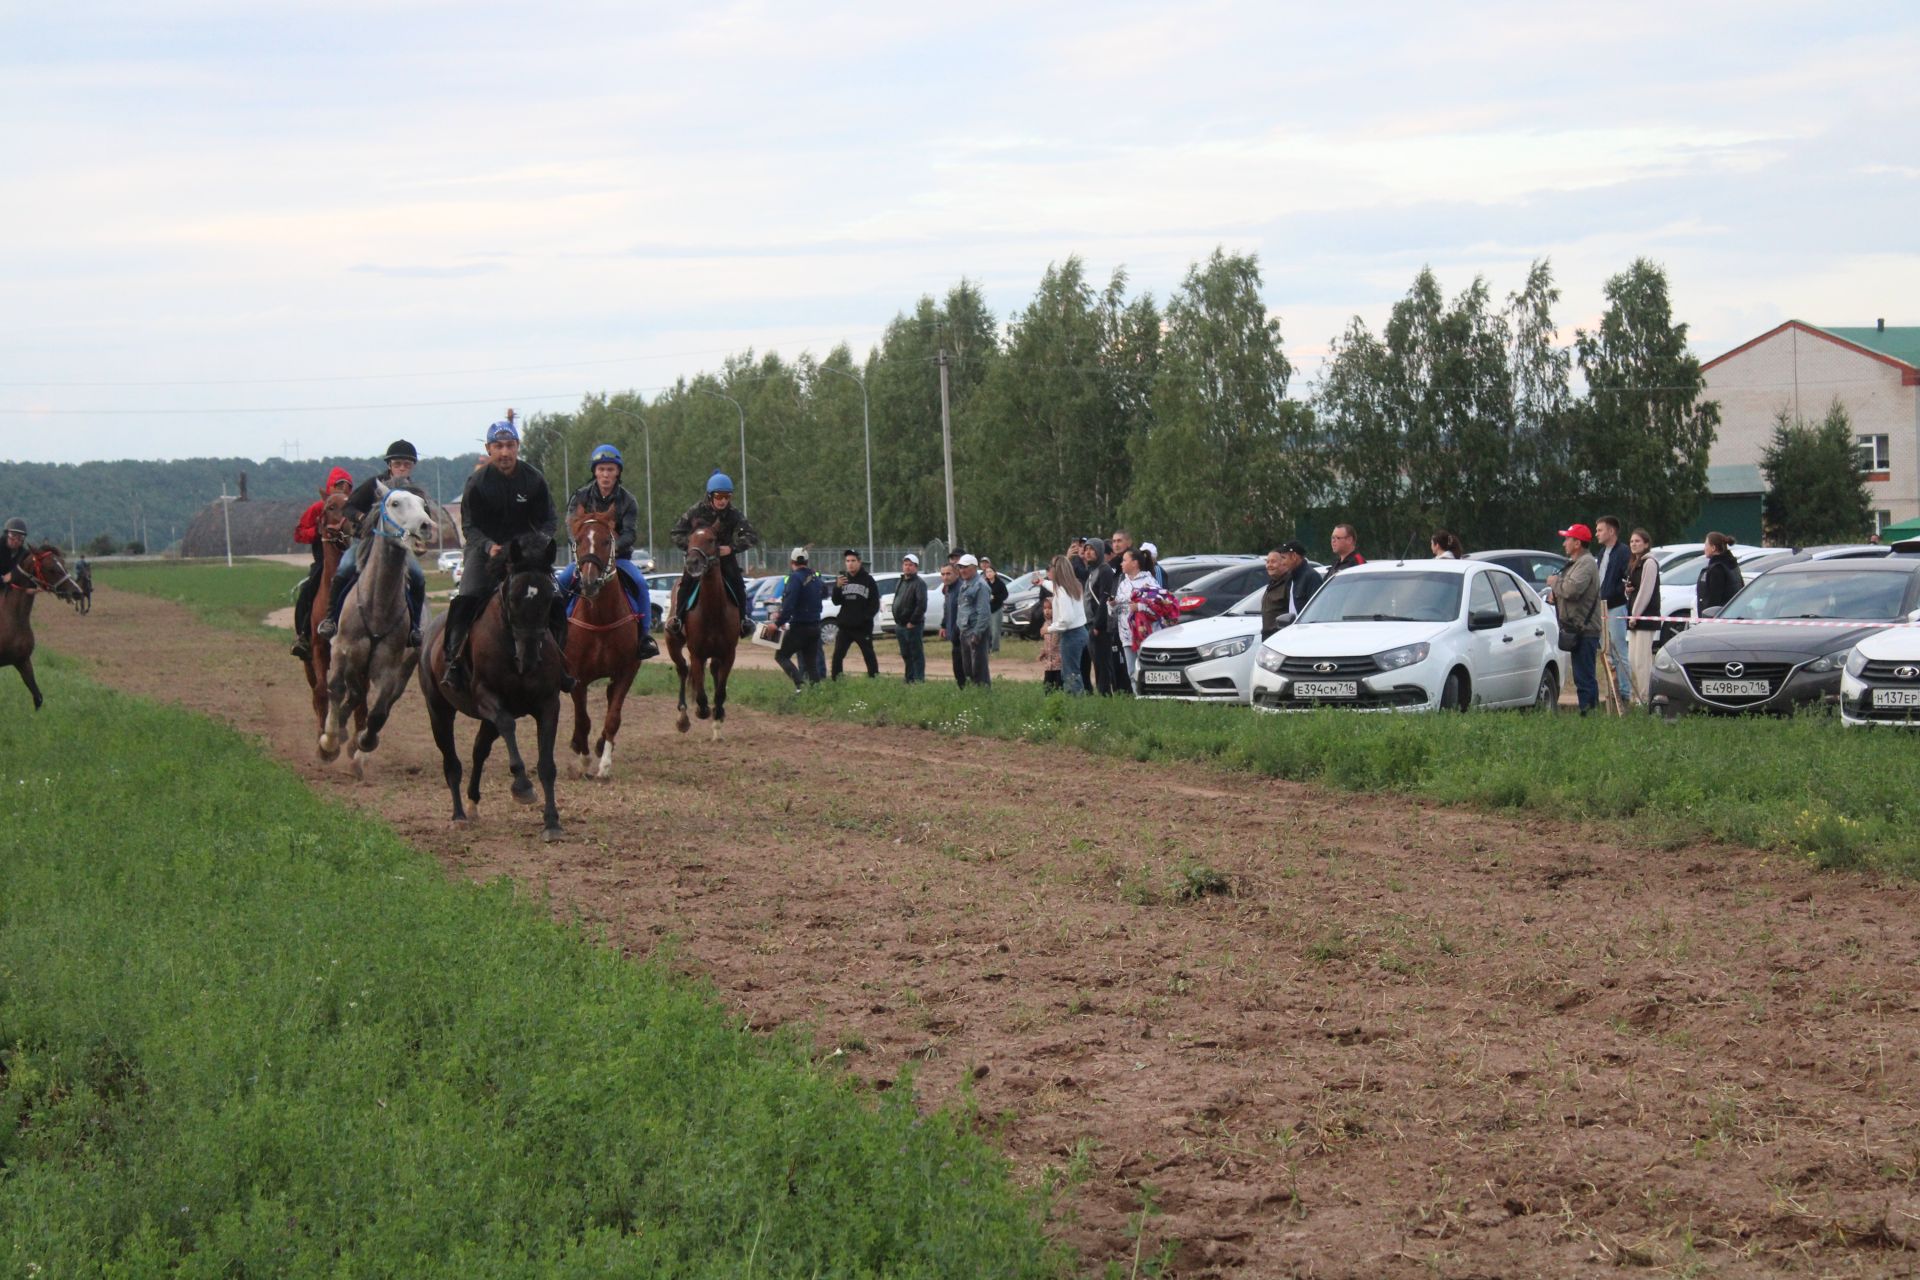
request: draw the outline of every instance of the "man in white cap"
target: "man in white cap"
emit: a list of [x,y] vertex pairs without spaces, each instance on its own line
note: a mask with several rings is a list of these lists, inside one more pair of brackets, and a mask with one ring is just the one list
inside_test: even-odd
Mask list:
[[1166,586],[1166,574],[1159,562],[1160,556],[1156,545],[1151,542],[1143,542],[1140,549],[1152,557],[1152,573],[1157,583],[1163,590]]
[[979,575],[979,561],[973,554],[964,554],[959,560],[960,581],[956,588],[955,625],[961,662],[967,683],[984,688],[991,686],[988,660],[991,618],[993,610],[991,593],[986,582]]
[[892,598],[892,615],[904,669],[905,683],[925,682],[924,632],[928,601],[926,581],[919,575],[920,560],[916,553],[908,552],[902,556],[901,575]]
[[806,683],[819,683],[821,658],[820,632],[825,590],[819,578],[810,568],[808,550],[803,546],[795,546],[790,554],[790,569],[774,617],[785,629],[775,660],[799,690]]

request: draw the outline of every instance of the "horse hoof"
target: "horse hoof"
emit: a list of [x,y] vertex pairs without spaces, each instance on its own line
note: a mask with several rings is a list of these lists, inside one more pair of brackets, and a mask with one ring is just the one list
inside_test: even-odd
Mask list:
[[379,735],[372,731],[364,731],[357,737],[357,750],[363,753],[372,751],[376,749],[379,741]]
[[534,789],[529,785],[523,790],[518,787],[511,789],[510,793],[515,801],[524,805],[531,805],[535,801]]
[[610,779],[612,775],[613,759],[613,745],[609,742],[603,748],[600,756],[597,776],[602,779]]
[[365,774],[362,762],[357,754],[349,758],[349,763],[351,774],[356,781],[364,781]]
[[557,825],[544,828],[541,835],[542,843],[553,843],[563,838],[563,830]]
[[466,815],[457,815],[450,820],[450,827],[456,830],[465,830],[471,827],[471,819]]
[[339,752],[339,744],[328,735],[323,734],[318,740],[316,750],[319,757],[322,761],[331,762],[338,758]]
[[682,716],[676,723],[677,731],[683,734],[689,732],[690,724],[686,717]]

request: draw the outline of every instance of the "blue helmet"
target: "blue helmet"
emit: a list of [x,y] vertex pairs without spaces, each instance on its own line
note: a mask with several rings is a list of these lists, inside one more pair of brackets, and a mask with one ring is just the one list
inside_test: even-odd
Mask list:
[[595,466],[604,462],[613,464],[624,470],[624,461],[621,453],[612,443],[602,443],[593,448],[590,458],[590,465]]
[[734,485],[730,477],[724,473],[715,471],[708,479],[706,489],[709,494],[720,493],[732,494],[734,490]]

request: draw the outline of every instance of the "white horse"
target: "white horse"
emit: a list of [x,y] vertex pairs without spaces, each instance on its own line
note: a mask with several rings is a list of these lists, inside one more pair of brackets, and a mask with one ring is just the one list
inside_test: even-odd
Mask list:
[[423,548],[436,525],[429,503],[415,492],[377,485],[379,499],[369,543],[362,548],[356,581],[342,607],[337,633],[332,643],[328,717],[317,747],[324,760],[337,758],[347,720],[357,708],[366,708],[366,728],[348,741],[349,761],[356,779],[363,776],[362,756],[378,747],[379,734],[419,659],[419,649],[408,646],[409,616],[406,597],[409,557]]

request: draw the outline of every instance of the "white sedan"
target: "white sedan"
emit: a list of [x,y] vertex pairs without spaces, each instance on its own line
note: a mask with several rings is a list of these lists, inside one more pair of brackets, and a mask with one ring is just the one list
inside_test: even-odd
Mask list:
[[1840,709],[1843,722],[1850,726],[1889,725],[1920,729],[1920,626],[1910,620],[1909,625],[1891,627],[1863,639],[1849,654],[1843,669],[1840,693]]
[[1490,706],[1553,708],[1557,704],[1563,667],[1555,618],[1528,584],[1502,566],[1471,560],[1373,562],[1342,571],[1327,581],[1292,626],[1276,632],[1258,650],[1252,680],[1252,705],[1263,710],[1294,710],[1330,706],[1412,711]]
[[1260,642],[1263,587],[1244,597],[1218,616],[1178,624],[1147,636],[1140,646],[1135,692],[1138,696],[1247,704],[1251,701],[1254,661]]

